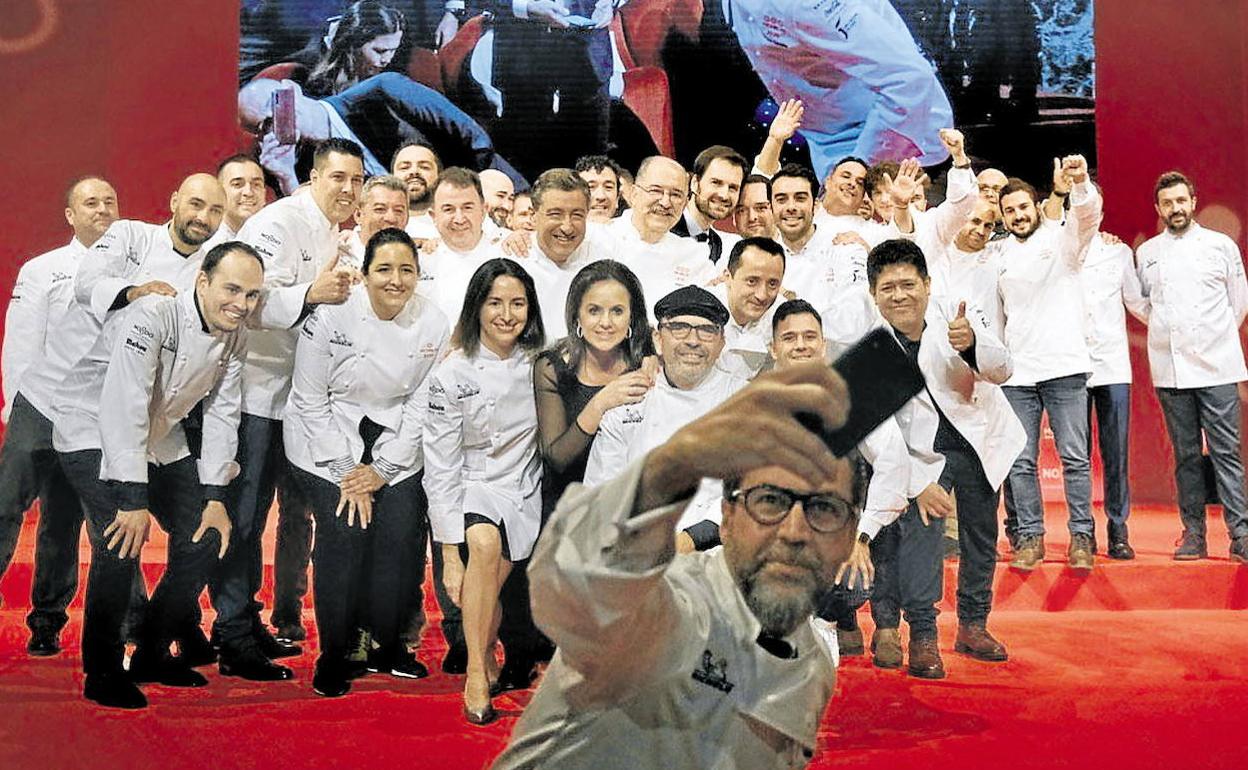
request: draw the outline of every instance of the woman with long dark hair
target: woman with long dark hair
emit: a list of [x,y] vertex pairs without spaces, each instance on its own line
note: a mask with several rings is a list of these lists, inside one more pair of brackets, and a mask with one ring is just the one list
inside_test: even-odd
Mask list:
[[385,71],[402,45],[406,22],[403,12],[376,0],[360,0],[347,8],[326,37],[327,47],[317,40],[320,57],[311,67],[304,88],[305,94],[316,99],[342,92],[361,81]]
[[[463,711],[469,723],[486,724],[497,716],[490,702],[491,688],[499,676],[494,651],[500,615],[499,592],[514,562],[528,557],[536,540],[541,518],[541,460],[538,452],[536,407],[532,385],[533,358],[544,346],[544,330],[533,280],[520,265],[509,259],[489,259],[471,277],[452,341],[455,350],[434,370],[429,391],[429,412],[424,431],[425,483],[435,546],[443,549],[443,581],[448,594],[461,605],[467,660]],[[467,543],[467,564],[461,559],[460,543]]]

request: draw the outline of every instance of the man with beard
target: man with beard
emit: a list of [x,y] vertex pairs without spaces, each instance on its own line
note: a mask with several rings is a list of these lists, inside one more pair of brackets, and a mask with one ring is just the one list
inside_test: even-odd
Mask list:
[[59,635],[68,619],[65,610],[75,594],[78,582],[78,542],[82,519],[80,503],[72,492],[51,448],[51,425],[46,416],[33,407],[22,392],[23,379],[42,365],[61,329],[63,320],[75,303],[74,278],[88,252],[118,217],[117,194],[111,185],[99,176],[87,176],[72,182],[66,196],[65,217],[74,234],[69,244],[28,260],[19,271],[6,315],[2,357],[5,431],[0,456],[0,578],[4,575],[12,558],[25,512],[37,495],[40,501],[30,612],[26,620],[32,634],[27,649],[32,655],[45,656],[60,652]]
[[[998,283],[1004,319],[1004,340],[1014,364],[1013,374],[1002,388],[1027,432],[1027,445],[1010,470],[1006,488],[1007,534],[1016,545],[1012,568],[1032,571],[1044,558],[1044,509],[1037,469],[1042,413],[1047,412],[1062,465],[1071,539],[1067,556],[1071,567],[1087,571],[1094,566],[1086,384],[1092,368],[1084,328],[1084,312],[1079,273],[1102,216],[1101,196],[1089,179],[1084,157],[1076,155],[1054,160],[1053,189],[1041,213],[1033,186],[1014,178],[1001,190],[1000,207],[1009,237],[999,242]],[[1064,203],[1069,197],[1070,213],[1064,212]]]
[[587,182],[590,192],[590,222],[603,225],[615,218],[620,209],[624,170],[615,161],[603,155],[584,156],[577,160],[574,170]]
[[1167,229],[1139,246],[1135,257],[1143,298],[1130,304],[1131,311],[1147,324],[1150,371],[1162,408],[1175,456],[1175,475],[1184,534],[1173,558],[1183,561],[1207,557],[1205,505],[1207,501],[1202,462],[1202,433],[1207,441],[1223,515],[1231,538],[1230,557],[1248,563],[1248,516],[1245,512],[1244,473],[1240,457],[1240,406],[1236,384],[1248,379],[1238,331],[1248,314],[1248,287],[1239,249],[1231,238],[1193,222],[1197,198],[1192,183],[1179,172],[1168,172],[1159,178],[1155,187],[1155,209]]
[[641,163],[633,190],[632,208],[628,215],[612,221],[602,231],[608,252],[601,256],[615,259],[631,269],[640,281],[649,304],[683,286],[705,286],[717,277],[718,272],[706,256],[705,250],[695,241],[677,236],[670,231],[681,216],[688,197],[689,177],[683,167],[674,160],[661,156],[651,156]]
[[515,191],[514,183],[503,173],[493,169],[486,169],[479,173],[483,190],[484,203],[490,226],[496,230],[506,228],[507,219],[511,212],[514,203]]
[[226,193],[226,207],[222,221],[216,232],[202,247],[206,254],[216,245],[235,239],[237,234],[247,220],[266,205],[266,190],[263,169],[255,159],[245,154],[238,154],[222,160],[217,169],[217,177]]
[[[834,660],[808,621],[817,597],[830,587],[851,546],[863,492],[852,461],[834,458],[820,440],[800,427],[793,414],[810,411],[830,427],[844,420],[844,383],[823,364],[806,364],[764,376],[627,466],[615,466],[602,486],[574,486],[563,498],[535,552],[530,570],[536,619],[560,650],[495,767],[506,770],[543,765],[590,767],[618,765],[621,756],[638,768],[801,767],[814,755],[819,717],[835,689]],[[675,524],[703,477],[723,478],[722,548],[673,559]]]
[[432,190],[443,167],[439,158],[431,146],[422,142],[411,141],[403,145],[392,158],[391,169],[392,174],[402,180],[407,186],[409,198],[409,218],[405,230],[414,240],[437,239],[437,230],[429,213],[432,203]]
[[739,237],[762,237],[776,239],[777,235],[774,215],[771,203],[771,178],[757,174],[751,174],[744,179],[738,203],[733,213],[734,224]]
[[707,256],[713,264],[721,261],[725,252],[723,235],[713,228],[714,223],[730,216],[737,206],[743,181],[749,167],[745,158],[733,149],[722,145],[715,145],[703,151],[695,158],[690,186],[690,198],[683,215],[671,229],[676,235],[691,237],[705,247]]

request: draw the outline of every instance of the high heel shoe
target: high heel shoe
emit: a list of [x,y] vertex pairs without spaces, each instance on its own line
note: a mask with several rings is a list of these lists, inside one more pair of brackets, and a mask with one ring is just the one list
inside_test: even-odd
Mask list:
[[487,702],[486,706],[482,710],[478,711],[470,709],[466,703],[463,705],[462,712],[466,721],[473,725],[482,726],[490,724],[498,718],[498,712],[493,708],[492,703]]

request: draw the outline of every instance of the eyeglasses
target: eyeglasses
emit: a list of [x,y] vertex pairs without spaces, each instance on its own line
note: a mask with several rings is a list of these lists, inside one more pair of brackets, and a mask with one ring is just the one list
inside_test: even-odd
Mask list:
[[743,490],[733,490],[728,499],[732,503],[742,502],[747,513],[759,524],[773,526],[782,522],[789,514],[796,503],[800,503],[807,522],[812,529],[819,533],[828,534],[838,532],[857,519],[856,509],[841,497],[827,493],[803,494],[790,489],[769,484],[762,484]]
[[687,198],[687,193],[681,190],[665,188],[657,186],[640,187],[640,189],[651,197],[656,198],[665,197],[682,204]]
[[722,331],[722,327],[715,324],[702,324],[696,325],[684,322],[671,321],[673,322],[662,322],[657,325],[661,329],[666,329],[676,340],[683,340],[689,337],[691,331],[696,331],[698,341],[711,342],[718,338]]

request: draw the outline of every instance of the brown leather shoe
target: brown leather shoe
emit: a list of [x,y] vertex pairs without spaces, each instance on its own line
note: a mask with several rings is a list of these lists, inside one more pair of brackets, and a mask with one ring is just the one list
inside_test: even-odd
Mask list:
[[856,628],[852,630],[843,630],[838,627],[836,631],[839,653],[843,656],[859,656],[865,654],[864,638],[861,630]]
[[877,628],[873,633],[871,648],[873,655],[872,663],[877,667],[888,669],[896,669],[902,665],[903,657],[899,630],[895,628],[889,629],[881,629]]
[[955,646],[955,652],[966,654],[978,660],[992,662],[999,662],[1008,660],[1008,654],[1004,646],[989,633],[983,623],[974,623],[965,625],[959,625]]
[[1035,536],[1020,538],[1019,546],[1015,551],[1013,559],[1010,564],[1011,568],[1022,571],[1033,571],[1044,559],[1044,546],[1042,538]]
[[1088,570],[1093,569],[1095,562],[1094,554],[1095,550],[1091,535],[1077,533],[1072,535],[1070,546],[1068,550],[1068,563],[1071,569]]
[[908,671],[913,676],[926,679],[943,679],[946,675],[936,638],[917,639],[911,638],[909,645],[909,658]]

